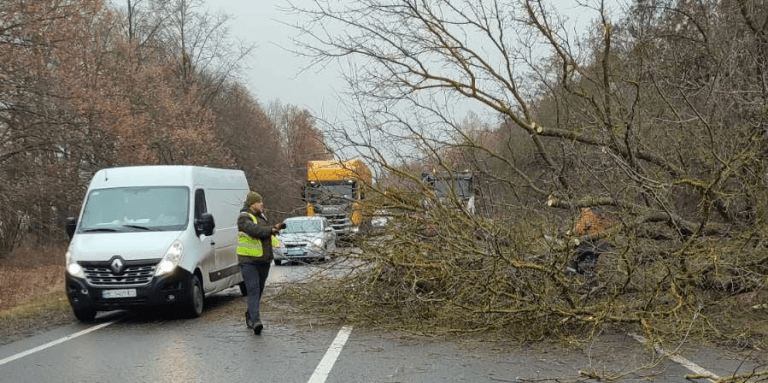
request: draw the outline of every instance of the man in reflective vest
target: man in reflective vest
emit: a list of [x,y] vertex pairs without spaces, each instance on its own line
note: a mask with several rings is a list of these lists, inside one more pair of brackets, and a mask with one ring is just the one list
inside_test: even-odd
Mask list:
[[242,276],[246,287],[248,306],[246,313],[246,325],[259,336],[263,328],[259,310],[261,296],[264,289],[273,257],[272,248],[276,243],[276,236],[286,224],[282,223],[271,225],[264,214],[264,206],[262,197],[254,191],[250,191],[247,195],[244,206],[241,210],[237,220],[239,233],[237,252]]

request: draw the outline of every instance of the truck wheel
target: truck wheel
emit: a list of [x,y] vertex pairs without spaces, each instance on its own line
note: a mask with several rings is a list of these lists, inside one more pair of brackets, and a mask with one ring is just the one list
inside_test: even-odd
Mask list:
[[202,314],[204,306],[204,295],[202,287],[202,283],[197,275],[193,274],[191,278],[186,305],[186,311],[187,315],[191,318],[197,318]]
[[247,288],[245,282],[240,282],[238,285],[242,296],[247,296]]
[[73,308],[73,311],[75,316],[79,321],[84,322],[92,322],[95,318],[96,312],[97,311],[89,308],[76,308],[78,309]]

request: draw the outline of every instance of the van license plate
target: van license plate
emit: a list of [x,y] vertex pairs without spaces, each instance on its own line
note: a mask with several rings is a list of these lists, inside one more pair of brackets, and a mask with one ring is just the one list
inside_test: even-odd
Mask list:
[[117,289],[115,290],[103,290],[102,293],[103,298],[109,299],[112,298],[123,298],[136,297],[136,289]]

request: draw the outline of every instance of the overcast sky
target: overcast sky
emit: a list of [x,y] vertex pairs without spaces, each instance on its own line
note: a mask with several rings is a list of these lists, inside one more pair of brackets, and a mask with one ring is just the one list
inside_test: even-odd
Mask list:
[[[205,0],[210,12],[215,13],[222,12],[231,16],[229,24],[231,38],[243,40],[244,44],[255,44],[255,50],[246,60],[243,81],[251,92],[265,109],[273,101],[278,100],[284,104],[291,104],[308,110],[314,115],[322,119],[331,120],[338,114],[336,92],[340,92],[344,85],[338,72],[338,67],[330,67],[317,74],[318,69],[302,72],[301,70],[309,64],[307,59],[295,55],[285,50],[293,48],[292,39],[296,33],[291,27],[281,24],[280,20],[290,24],[296,20],[288,20],[286,14],[277,8],[286,6],[286,0]],[[308,3],[306,0],[293,0],[294,4]]]
[[[336,64],[330,64],[320,72],[318,68],[302,71],[309,63],[308,59],[292,53],[288,50],[295,48],[292,41],[297,35],[297,31],[289,26],[299,22],[297,16],[286,13],[283,9],[289,5],[288,0],[203,0],[211,14],[224,13],[230,16],[228,24],[231,38],[241,40],[247,45],[254,45],[255,49],[245,61],[242,82],[258,100],[262,107],[268,108],[274,100],[308,110],[317,118],[335,127],[347,126],[351,123],[346,115],[347,111],[340,107],[338,100],[339,94],[345,91],[346,84],[340,73],[340,67]],[[578,0],[550,0],[550,5],[556,5],[559,12],[570,17],[571,28],[581,29],[590,18],[578,18],[585,9],[577,7]],[[458,114],[473,112],[483,118],[493,122],[495,117],[490,110],[478,106],[469,101],[456,107]],[[312,7],[312,0],[289,0],[298,7]],[[614,0],[618,3],[623,3],[627,0]],[[458,119],[464,118],[457,114]]]
[[[301,72],[309,63],[307,59],[290,53],[287,49],[294,48],[292,40],[296,35],[295,29],[281,23],[294,24],[298,20],[278,8],[288,6],[288,0],[203,0],[211,13],[223,12],[232,18],[228,22],[231,38],[243,40],[245,44],[255,44],[255,50],[246,60],[243,80],[249,89],[263,107],[268,107],[272,101],[278,100],[285,104],[290,104],[307,109],[315,116],[325,120],[332,120],[335,115],[343,113],[338,110],[337,92],[342,92],[345,85],[339,73],[338,65],[330,65],[319,73],[317,68]],[[574,23],[584,25],[585,18],[579,22],[578,15],[584,10],[576,7],[577,0],[550,0],[552,4],[558,4],[558,10],[568,15]],[[289,0],[295,5],[301,7],[311,7],[312,0]]]

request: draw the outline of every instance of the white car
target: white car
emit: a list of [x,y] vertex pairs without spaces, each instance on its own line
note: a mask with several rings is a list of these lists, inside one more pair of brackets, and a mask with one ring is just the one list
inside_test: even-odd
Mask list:
[[392,219],[391,213],[385,210],[377,210],[376,215],[371,218],[370,222],[371,226],[371,230],[373,234],[380,234],[385,232],[389,223]]
[[275,265],[280,265],[284,261],[324,260],[328,258],[332,252],[336,250],[336,241],[337,237],[335,232],[328,221],[325,217],[311,216],[302,216],[298,217],[292,217],[285,220],[286,228],[282,230],[278,236],[282,248],[274,252],[274,259]]

